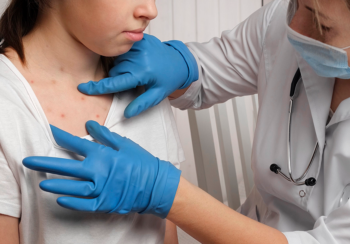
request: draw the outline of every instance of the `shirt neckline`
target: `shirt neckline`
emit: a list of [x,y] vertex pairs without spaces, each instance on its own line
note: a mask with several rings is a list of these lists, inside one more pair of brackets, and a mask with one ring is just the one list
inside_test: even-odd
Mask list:
[[[62,149],[62,147],[58,145],[54,137],[49,123],[45,113],[34,91],[27,80],[11,61],[3,54],[0,54],[0,58],[17,77],[20,80],[29,96],[32,103],[35,108],[36,111],[40,118],[40,119],[39,123],[44,127],[48,137],[51,142],[54,146],[54,147]],[[114,113],[117,101],[117,94],[115,94],[106,119],[104,123],[104,126],[108,127],[110,120]],[[89,135],[84,136],[79,138],[86,139],[91,141],[94,139]]]

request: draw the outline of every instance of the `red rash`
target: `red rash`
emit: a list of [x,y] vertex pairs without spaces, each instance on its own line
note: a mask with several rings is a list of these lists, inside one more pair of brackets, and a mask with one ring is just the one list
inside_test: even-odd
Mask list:
[[96,118],[99,118],[100,116],[101,115],[96,115]]
[[61,114],[61,117],[64,118],[65,118],[65,114]]

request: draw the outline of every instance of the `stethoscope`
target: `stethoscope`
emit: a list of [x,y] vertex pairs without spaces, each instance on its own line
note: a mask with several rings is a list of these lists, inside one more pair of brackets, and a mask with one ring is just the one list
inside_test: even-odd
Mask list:
[[[318,141],[316,143],[310,161],[306,169],[301,177],[294,179],[292,175],[291,158],[291,124],[293,105],[293,100],[297,97],[296,90],[297,85],[301,78],[301,73],[299,68],[294,77],[291,85],[290,98],[289,112],[288,129],[288,136],[287,140],[288,146],[287,148],[288,152],[288,161],[289,177],[282,172],[280,167],[276,164],[272,164],[270,167],[271,171],[282,176],[286,180],[293,183],[298,186],[306,185],[307,186],[316,186],[316,179],[312,177],[309,178],[304,181],[303,180],[309,171],[314,159],[316,152],[319,147]],[[350,199],[350,183],[344,187],[338,203],[338,207],[341,207],[348,203]],[[259,216],[257,211],[257,215],[259,219]]]
[[294,179],[292,174],[291,159],[291,124],[293,105],[293,101],[297,96],[296,89],[297,85],[301,78],[301,74],[300,69],[298,69],[294,77],[291,86],[290,95],[289,112],[288,110],[289,115],[288,126],[287,146],[288,156],[288,163],[289,177],[281,171],[281,169],[277,164],[273,164],[270,166],[270,170],[275,173],[281,175],[282,177],[288,181],[293,183],[298,186],[306,185],[307,186],[315,186],[316,184],[316,179],[312,177],[308,178],[307,179],[303,181],[309,170],[310,169],[317,150],[319,146],[318,142],[316,142],[311,158],[307,167],[305,171],[302,176],[296,179]]

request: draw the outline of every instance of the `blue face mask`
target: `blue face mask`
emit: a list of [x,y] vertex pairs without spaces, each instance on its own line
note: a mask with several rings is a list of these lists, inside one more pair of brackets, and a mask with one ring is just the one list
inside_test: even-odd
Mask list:
[[288,26],[288,30],[287,33],[289,41],[303,58],[313,69],[319,76],[324,77],[336,78],[345,79],[350,79],[350,68],[348,65],[348,58],[347,53],[343,50],[350,48],[350,46],[345,48],[337,48],[300,34],[295,31]]

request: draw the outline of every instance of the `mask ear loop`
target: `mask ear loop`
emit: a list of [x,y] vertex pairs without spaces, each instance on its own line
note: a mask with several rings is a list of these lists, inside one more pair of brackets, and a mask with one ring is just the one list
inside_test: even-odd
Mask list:
[[349,49],[350,47],[349,45],[348,47],[342,48],[344,50]]

